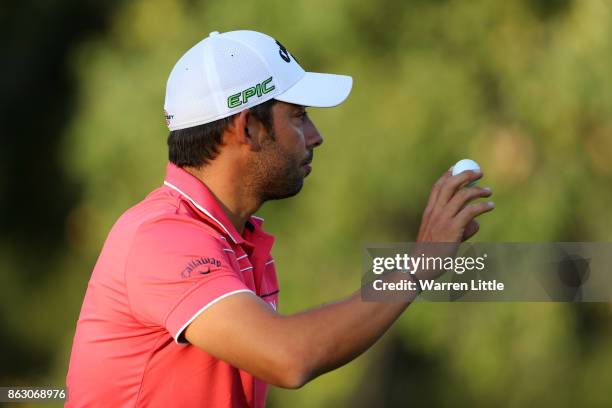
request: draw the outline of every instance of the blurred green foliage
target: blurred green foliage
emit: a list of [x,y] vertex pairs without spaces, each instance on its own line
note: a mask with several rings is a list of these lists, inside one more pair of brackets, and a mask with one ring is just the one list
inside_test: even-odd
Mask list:
[[[64,235],[43,279],[31,287],[13,275],[27,266],[25,249],[14,248],[3,234],[0,260],[3,322],[22,342],[19,349],[51,358],[42,370],[36,370],[36,359],[22,359],[33,367],[17,377],[2,369],[2,382],[62,384],[66,371],[74,326],[91,269],[109,229],[118,216],[162,182],[166,158],[163,104],[165,82],[174,63],[186,50],[213,30],[253,29],[278,37],[308,70],[351,74],[354,78],[353,94],[340,108],[310,111],[326,142],[315,153],[314,170],[296,198],[266,204],[260,212],[269,231],[278,236],[274,252],[281,281],[281,310],[287,314],[339,298],[358,288],[362,244],[414,240],[431,184],[455,161],[469,156],[480,163],[486,175],[481,184],[493,187],[497,210],[481,219],[480,241],[602,241],[611,240],[612,118],[612,4],[601,0],[429,1],[271,1],[238,3],[158,0],[125,1],[112,10],[107,28],[71,49],[66,61],[77,80],[76,101],[61,135],[60,157],[67,183],[82,187],[64,220]],[[612,380],[612,310],[608,304],[437,304],[420,302],[412,305],[383,340],[362,358],[295,391],[271,390],[270,407],[473,406],[611,406],[612,396],[606,389]]]

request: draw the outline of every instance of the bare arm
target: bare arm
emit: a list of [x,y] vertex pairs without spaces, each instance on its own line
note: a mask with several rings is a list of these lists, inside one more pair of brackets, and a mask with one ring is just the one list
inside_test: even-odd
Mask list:
[[[217,303],[199,316],[188,326],[185,335],[189,342],[214,356],[242,369],[267,382],[284,388],[298,388],[319,375],[344,365],[365,351],[380,338],[410,303],[406,302],[363,302],[359,292],[346,299],[311,310],[288,316],[279,315],[263,301],[253,294],[237,294]],[[477,232],[477,226],[473,218],[492,209],[487,203],[467,204],[473,199],[491,195],[488,190],[473,187],[464,189],[459,188],[481,175],[468,172],[451,177],[448,171],[438,181],[432,190],[419,233],[419,240],[431,242],[459,242]]]
[[186,331],[187,340],[205,351],[270,383],[284,388],[297,388],[319,375],[349,362],[367,349],[381,336],[409,303],[385,303],[361,302],[359,292],[347,299],[315,309],[289,316],[278,315],[270,306],[253,294],[237,294],[217,303],[193,321]]

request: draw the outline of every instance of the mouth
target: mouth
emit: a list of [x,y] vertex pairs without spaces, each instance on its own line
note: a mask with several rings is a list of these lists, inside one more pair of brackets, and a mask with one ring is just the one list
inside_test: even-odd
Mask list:
[[312,161],[310,160],[308,160],[304,162],[301,167],[305,170],[307,176],[312,170],[312,164],[311,166]]
[[307,176],[312,170],[312,165],[313,155],[312,151],[310,151],[307,157],[302,164],[302,166],[301,167],[305,169]]

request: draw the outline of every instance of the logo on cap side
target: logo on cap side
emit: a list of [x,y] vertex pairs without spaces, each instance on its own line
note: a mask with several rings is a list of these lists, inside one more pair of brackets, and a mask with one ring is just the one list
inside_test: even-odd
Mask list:
[[164,111],[164,115],[166,124],[169,128],[170,124],[170,122],[174,117],[174,115],[169,114],[165,109]]
[[277,40],[276,39],[276,44],[280,47],[279,54],[281,57],[285,62],[290,63],[291,60],[287,49]]
[[248,103],[249,99],[254,96],[260,97],[274,90],[276,85],[270,85],[274,77],[269,77],[269,78],[260,83],[259,83],[240,92],[229,96],[227,100],[227,104],[230,109],[240,106],[240,105]]
[[274,40],[279,47],[279,54],[282,59],[287,63],[291,63],[291,55],[295,61],[299,63],[299,62],[295,56],[289,53],[285,46],[281,44],[278,40]]

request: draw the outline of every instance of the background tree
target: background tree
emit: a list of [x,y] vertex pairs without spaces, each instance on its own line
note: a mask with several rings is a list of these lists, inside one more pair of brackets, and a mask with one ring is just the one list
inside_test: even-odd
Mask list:
[[[187,49],[210,32],[249,28],[277,36],[308,70],[351,74],[356,84],[347,103],[332,110],[310,110],[325,138],[303,192],[296,198],[266,204],[261,212],[268,229],[279,237],[274,252],[281,283],[281,311],[289,313],[330,300],[358,288],[362,243],[414,240],[429,189],[439,174],[461,157],[477,159],[487,175],[481,184],[494,187],[496,212],[483,220],[479,241],[610,241],[612,159],[612,5],[600,0],[520,0],[509,2],[435,0],[356,2],[350,0],[240,3],[155,0],[126,2],[29,2],[3,6],[12,9],[0,14],[5,35],[2,104],[5,119],[0,178],[1,209],[0,252],[1,379],[4,384],[63,384],[74,328],[88,279],[106,234],[118,216],[161,183],[165,166],[167,133],[162,114],[165,82],[174,63]],[[296,391],[271,390],[271,407],[450,406],[604,406],[612,403],[607,387],[612,380],[612,314],[609,304],[453,304],[420,302],[413,304],[380,344],[360,359]]]

